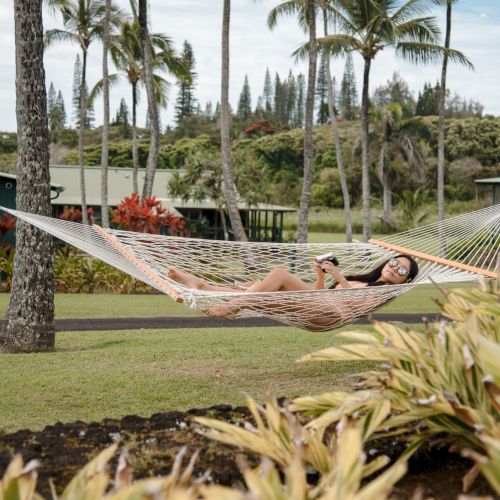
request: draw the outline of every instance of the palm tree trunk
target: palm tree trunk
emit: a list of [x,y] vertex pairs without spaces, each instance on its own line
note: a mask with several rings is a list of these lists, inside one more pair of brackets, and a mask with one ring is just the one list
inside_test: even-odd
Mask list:
[[229,238],[227,224],[223,207],[218,204],[217,205],[217,209],[219,213],[221,220],[221,224],[223,231],[224,239],[226,242]]
[[[14,0],[15,25],[17,148],[17,181],[16,204],[18,210],[51,216],[47,109],[43,54],[44,48],[42,18],[42,0]],[[53,248],[51,236],[27,223],[18,220],[16,231],[16,252],[10,301],[0,336],[0,350],[7,352],[53,350],[55,340],[54,319],[54,283],[52,254]]]
[[148,31],[147,0],[139,0],[139,21],[141,37],[141,46],[144,64],[145,84],[147,93],[149,114],[151,126],[151,137],[142,196],[143,198],[152,196],[153,185],[159,150],[159,129],[158,110],[154,85],[152,63],[151,44]]
[[[335,99],[333,88],[329,57],[324,53],[325,65],[328,90],[328,107],[330,118],[332,131],[334,139],[337,163],[344,205],[345,233],[347,242],[352,242],[352,224],[350,208],[350,199],[344,167],[337,120],[334,103]],[[323,10],[324,32],[325,37],[328,36],[328,22],[325,8]]]
[[384,141],[385,143],[382,148],[380,162],[380,170],[379,175],[383,191],[383,223],[389,226],[392,224],[392,187],[389,173],[392,159],[391,157],[392,131],[392,128],[386,118],[384,125],[385,130],[384,133]]
[[137,82],[132,85],[132,146],[133,168],[133,192],[139,193],[138,182],[138,156],[137,133],[136,127],[137,115]]
[[86,100],[85,91],[86,75],[87,53],[86,49],[82,49],[82,76],[80,88],[80,112],[79,135],[79,167],[80,183],[81,199],[82,221],[85,224],[89,224],[86,200],[85,171],[83,146],[84,148],[84,133],[86,118]]
[[367,242],[371,236],[371,219],[370,196],[369,163],[369,76],[371,63],[371,59],[365,57],[364,66],[363,88],[362,97],[361,122],[362,148],[362,206],[363,228],[363,241]]
[[223,9],[222,44],[221,100],[220,111],[221,147],[222,164],[224,184],[224,192],[231,226],[236,240],[241,241],[248,241],[242,222],[237,203],[237,198],[233,175],[231,160],[230,141],[230,116],[228,95],[229,89],[229,40],[230,18],[230,0],[224,0]]
[[308,79],[305,116],[304,141],[304,157],[303,180],[301,199],[299,210],[298,219],[297,242],[302,243],[307,242],[308,230],[308,220],[312,181],[313,139],[313,120],[316,72],[317,52],[316,35],[315,0],[307,0],[307,17],[309,32],[309,56]]
[[[446,52],[443,57],[443,61],[441,79],[441,91],[439,101],[438,146],[437,190],[438,220],[443,221],[445,217],[444,184],[445,168],[445,112],[446,84],[448,56]],[[445,45],[446,50],[450,48],[452,13],[452,0],[447,0],[447,7]],[[442,256],[444,256],[446,243],[444,234],[440,226],[440,247]]]
[[110,16],[111,0],[106,0],[105,4],[106,12],[105,10],[104,28],[102,41],[103,45],[103,59],[102,63],[103,77],[103,115],[102,136],[101,159],[101,219],[103,228],[109,228],[108,199],[108,184],[109,138],[109,85],[108,62],[109,31],[110,25]]

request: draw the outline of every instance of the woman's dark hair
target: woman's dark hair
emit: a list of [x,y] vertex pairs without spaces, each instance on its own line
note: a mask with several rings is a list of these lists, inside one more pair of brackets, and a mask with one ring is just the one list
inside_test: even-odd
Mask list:
[[350,275],[345,277],[347,281],[358,281],[367,283],[367,286],[379,286],[384,285],[387,283],[379,281],[382,271],[385,266],[391,259],[396,258],[404,258],[408,259],[410,263],[410,267],[409,272],[406,279],[404,283],[411,282],[417,275],[419,270],[418,265],[414,258],[408,255],[404,254],[399,254],[385,261],[374,269],[367,273],[356,275]]

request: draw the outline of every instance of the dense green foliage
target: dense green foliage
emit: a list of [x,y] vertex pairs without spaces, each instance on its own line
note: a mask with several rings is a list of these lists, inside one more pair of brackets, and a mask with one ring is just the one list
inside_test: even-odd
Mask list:
[[[232,148],[239,191],[254,200],[296,206],[300,196],[303,161],[303,129],[297,129],[280,131],[267,122],[267,126],[260,135],[254,132],[244,133],[234,137]],[[446,142],[447,168],[445,189],[448,200],[472,200],[476,194],[474,179],[500,175],[500,118],[487,116],[483,118],[449,119],[446,123]],[[438,119],[434,116],[415,116],[407,119],[406,129],[414,132],[413,137],[423,156],[425,170],[423,179],[416,176],[406,162],[394,155],[392,168],[397,174],[393,182],[394,200],[396,204],[404,202],[404,191],[421,189],[429,199],[434,196],[435,188]],[[312,190],[312,206],[330,208],[343,207],[332,135],[328,125],[315,127],[314,183]],[[187,165],[192,158],[199,154],[214,159],[219,149],[219,137],[216,124],[205,121],[207,133],[175,140],[171,133],[163,134],[157,168],[179,169]],[[361,156],[358,121],[339,121],[340,137],[345,160],[348,185],[354,204],[360,199]],[[109,162],[112,167],[132,167],[132,141],[122,139],[122,125],[110,128]],[[15,165],[16,133],[0,133],[0,169],[12,172]],[[380,199],[382,190],[374,169],[379,155],[379,144],[383,133],[375,119],[372,128],[372,190],[374,199]],[[101,149],[99,128],[86,133],[85,164],[100,165]],[[149,148],[148,131],[141,129],[139,133],[139,165],[145,167]],[[75,147],[77,137],[72,129],[62,129],[59,142],[67,148]],[[78,164],[78,152],[71,149],[62,161],[67,164]],[[423,141],[421,131],[425,130],[429,140]],[[379,99],[386,99],[385,93],[379,92]]]

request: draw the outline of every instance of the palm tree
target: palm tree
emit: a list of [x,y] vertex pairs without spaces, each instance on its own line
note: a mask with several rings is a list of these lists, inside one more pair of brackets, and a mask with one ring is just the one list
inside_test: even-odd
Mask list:
[[207,198],[213,201],[220,216],[224,239],[228,241],[229,237],[224,206],[225,202],[224,195],[224,188],[222,167],[220,155],[210,155],[210,157],[199,153],[191,156],[182,171],[176,171],[168,183],[168,189],[170,196],[186,201],[192,200],[202,202]]
[[[79,161],[82,215],[82,222],[88,224],[84,170],[84,158],[83,153],[84,139],[83,134],[86,118],[86,97],[85,93],[86,81],[87,55],[90,44],[95,40],[102,37],[106,7],[104,0],[51,0],[51,7],[61,13],[65,29],[53,29],[46,32],[45,37],[45,43],[47,47],[56,42],[67,41],[79,44],[82,51],[82,78],[80,84],[80,106],[79,129]],[[115,6],[111,5],[110,10],[110,27],[116,27],[120,24],[121,15]]]
[[[342,192],[344,207],[345,233],[347,242],[352,242],[352,221],[350,207],[350,198],[344,166],[337,120],[335,108],[334,104],[335,98],[331,73],[329,53],[324,52],[322,56],[324,60],[328,89],[328,109],[332,131],[335,143],[336,157],[340,183]],[[326,8],[323,7],[324,36],[328,37],[328,17]]]
[[[448,59],[449,59],[448,53],[450,46],[452,19],[452,4],[458,0],[433,0],[436,5],[446,5],[446,23],[445,42],[444,46],[445,50],[443,57],[442,66],[440,92],[438,110],[439,115],[438,130],[438,157],[437,180],[437,193],[438,215],[438,220],[443,221],[445,217],[444,184],[445,168],[445,107]],[[441,245],[441,252],[444,257],[445,249],[444,235],[440,235]]]
[[[48,131],[45,77],[43,62],[43,39],[42,8],[40,0],[14,0],[15,32],[17,147],[17,184],[16,205],[19,210],[50,216],[51,212],[50,193]],[[54,319],[54,283],[52,253],[53,249],[52,238],[47,234],[27,223],[18,221],[16,233],[16,249],[13,280],[9,304],[0,336],[0,350],[7,352],[40,351],[53,349],[55,340]]]
[[[403,119],[403,107],[397,103],[391,103],[373,113],[380,126],[381,131],[379,137],[380,149],[376,172],[383,189],[383,222],[390,227],[393,223],[392,212],[392,187],[402,176],[407,184],[412,177],[421,183],[424,179],[426,170],[424,159],[419,149],[417,139],[431,141],[431,134],[428,128],[421,123],[410,119]],[[408,168],[398,169],[397,165],[403,165]],[[398,162],[395,160],[403,160]]]
[[360,53],[364,61],[361,119],[362,158],[363,237],[366,242],[371,237],[371,222],[369,168],[369,82],[371,66],[376,55],[382,50],[388,47],[393,47],[398,55],[414,63],[426,63],[438,61],[445,54],[451,59],[471,67],[467,58],[460,52],[444,48],[437,44],[440,35],[440,31],[433,16],[425,15],[428,11],[430,0],[407,0],[402,3],[397,0],[372,0],[364,2],[349,0],[331,0],[329,8],[343,32],[327,36],[317,41],[324,49],[337,53],[341,50]]
[[241,241],[247,241],[248,239],[243,226],[237,203],[237,198],[231,161],[230,120],[230,114],[228,97],[229,87],[229,40],[230,18],[230,0],[224,0],[223,5],[222,40],[222,55],[220,117],[221,139],[221,146],[222,166],[224,182],[224,189],[227,206],[232,229],[236,240]]
[[319,2],[316,0],[286,0],[270,11],[268,18],[268,25],[271,30],[276,26],[278,17],[282,15],[298,15],[301,26],[309,32],[309,40],[307,53],[308,57],[308,80],[306,98],[306,104],[304,130],[304,156],[303,183],[298,218],[297,241],[300,243],[306,242],[308,233],[308,216],[313,175],[312,169],[313,149],[313,123],[315,88],[317,55],[316,34],[316,7]]
[[[133,191],[138,193],[138,168],[139,164],[138,157],[137,134],[137,105],[140,97],[139,84],[144,81],[144,71],[140,41],[140,29],[137,21],[123,21],[119,33],[110,38],[110,54],[115,66],[131,85],[132,96],[132,147],[133,169]],[[170,38],[160,33],[151,33],[150,40],[154,71],[153,78],[157,102],[159,106],[165,107],[167,102],[167,93],[170,83],[158,72],[167,71],[176,77],[189,81],[190,75],[181,57],[176,55]],[[92,102],[103,90],[103,82],[102,80],[95,85],[90,94],[88,101]],[[111,86],[118,82],[119,74],[110,74],[109,78]]]
[[141,48],[144,72],[144,80],[147,94],[148,104],[148,110],[151,126],[150,144],[142,196],[144,198],[152,196],[152,191],[159,150],[159,119],[157,102],[153,76],[153,69],[152,50],[150,42],[148,23],[147,0],[139,0],[138,5],[138,22],[140,29],[140,36]]
[[104,228],[109,228],[108,199],[108,171],[109,149],[109,84],[108,59],[111,6],[111,0],[105,0],[105,9],[103,33],[102,41],[103,47],[103,59],[102,63],[103,79],[103,115],[102,136],[101,159],[101,221]]

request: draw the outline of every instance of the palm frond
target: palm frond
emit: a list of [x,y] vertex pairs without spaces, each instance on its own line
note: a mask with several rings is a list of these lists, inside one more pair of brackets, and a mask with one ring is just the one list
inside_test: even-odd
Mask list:
[[165,108],[167,105],[167,95],[169,88],[170,90],[171,84],[167,80],[158,74],[153,74],[153,83],[155,91],[156,100],[159,106]]
[[418,64],[437,63],[441,62],[445,54],[447,55],[450,61],[464,66],[471,70],[475,69],[472,63],[462,52],[453,49],[449,49],[433,44],[413,42],[399,42],[396,47],[396,54],[413,63]]
[[325,9],[327,13],[327,17],[328,21],[333,27],[334,32],[341,33],[355,33],[357,30],[346,12],[343,10],[341,5],[334,5],[330,2],[327,2]]
[[[326,37],[318,38],[317,41],[318,50],[324,55],[328,57],[330,56],[334,57],[346,52],[357,50],[361,50],[362,44],[356,37],[345,34],[334,34]],[[293,52],[292,56],[299,60],[307,58],[309,51],[309,43],[305,43]]]
[[304,31],[307,31],[306,8],[306,0],[285,0],[274,8],[269,12],[267,22],[268,28],[272,30],[276,27],[277,23],[279,17],[294,16],[298,17],[299,24]]
[[433,3],[433,0],[408,0],[398,8],[391,17],[392,21],[396,24],[404,23],[412,19],[416,16],[422,16],[430,11],[430,4]]
[[427,16],[429,17],[415,18],[396,26],[395,33],[398,41],[413,41],[427,43],[434,43],[438,42],[441,35],[441,31],[437,23],[436,18],[432,16]]
[[67,0],[44,0],[44,5],[46,5],[48,9],[51,14],[54,14],[59,11],[60,12],[64,9],[66,8]]
[[[95,99],[102,94],[103,86],[103,80],[101,79],[95,84],[90,93],[87,99],[87,107],[92,109]],[[115,73],[108,76],[110,88],[119,82],[120,76]]]
[[68,31],[59,29],[52,29],[45,32],[44,40],[44,44],[45,48],[47,48],[58,42],[66,42],[77,43],[78,41],[77,37],[72,33]]

